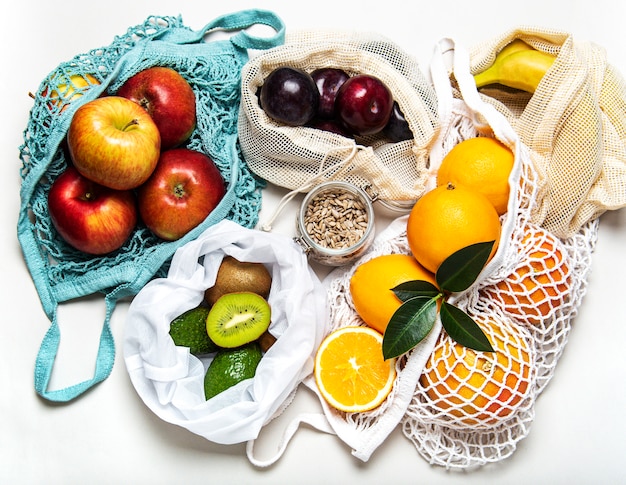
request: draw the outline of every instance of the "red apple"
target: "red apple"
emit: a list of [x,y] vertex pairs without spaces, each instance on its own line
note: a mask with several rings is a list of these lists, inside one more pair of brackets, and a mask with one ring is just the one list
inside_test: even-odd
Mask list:
[[77,170],[84,176],[95,182],[113,189],[124,190],[135,188],[147,180],[155,167],[160,155],[160,135],[157,127],[147,112],[135,103],[123,97],[105,96],[89,102],[78,108],[73,117],[68,131],[67,140],[70,156]]
[[219,170],[212,160],[203,153],[185,148],[176,148],[163,152],[154,172],[145,184],[138,188],[138,203],[140,215],[147,227],[160,238],[170,241],[179,239],[205,220],[222,199],[225,194],[225,183]]
[[137,212],[135,199],[131,191],[119,191],[102,186],[84,177],[74,167],[69,167],[53,182],[48,195],[48,208],[53,225],[64,240],[78,250],[95,255],[103,255],[120,248],[130,236],[137,222]]
[[132,76],[119,88],[117,95],[130,99],[141,106],[148,112],[155,122],[161,135],[162,150],[179,146],[189,138],[196,126],[196,106],[195,95],[191,87],[184,77],[174,69],[159,66],[146,69]]
[[381,80],[371,75],[362,74],[351,77],[341,85],[337,93],[336,102],[337,115],[350,130],[357,135],[373,135],[383,130],[389,121],[393,106],[393,98],[391,92]]

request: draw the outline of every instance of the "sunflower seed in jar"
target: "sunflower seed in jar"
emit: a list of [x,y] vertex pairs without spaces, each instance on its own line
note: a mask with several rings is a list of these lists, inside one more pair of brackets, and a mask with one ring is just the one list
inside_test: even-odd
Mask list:
[[337,188],[333,188],[326,191],[321,192],[311,199],[306,209],[304,219],[304,225],[308,234],[315,243],[322,247],[332,249],[345,249],[353,246],[359,242],[366,232],[369,222],[368,212],[364,203],[355,195]]

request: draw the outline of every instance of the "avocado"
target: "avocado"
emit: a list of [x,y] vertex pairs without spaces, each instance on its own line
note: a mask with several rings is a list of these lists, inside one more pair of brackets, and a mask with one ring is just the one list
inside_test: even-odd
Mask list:
[[170,335],[177,346],[189,347],[191,353],[195,355],[205,354],[217,351],[219,347],[209,338],[206,327],[206,321],[209,311],[206,307],[201,306],[190,309],[177,317],[170,323]]
[[261,349],[257,341],[236,348],[219,350],[210,364],[205,375],[204,384],[205,396],[207,400],[213,397],[223,391],[246,379],[254,377],[258,365],[262,357]]

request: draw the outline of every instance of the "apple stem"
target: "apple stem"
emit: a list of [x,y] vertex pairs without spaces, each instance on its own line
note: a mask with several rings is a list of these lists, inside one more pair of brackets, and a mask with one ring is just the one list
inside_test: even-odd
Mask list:
[[131,120],[123,127],[122,131],[126,131],[129,127],[140,124],[139,123],[139,121],[135,118]]
[[179,199],[183,198],[185,195],[185,188],[183,184],[177,184],[174,188],[173,192],[174,192],[175,197]]

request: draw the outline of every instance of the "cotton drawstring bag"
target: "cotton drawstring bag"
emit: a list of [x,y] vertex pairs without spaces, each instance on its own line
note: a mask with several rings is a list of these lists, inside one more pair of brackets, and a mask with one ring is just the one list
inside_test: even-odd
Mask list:
[[[332,180],[346,181],[360,187],[370,187],[378,200],[408,205],[423,193],[428,174],[428,148],[435,135],[436,123],[436,96],[419,67],[417,61],[388,39],[375,33],[325,30],[288,32],[285,44],[262,53],[247,64],[242,72],[242,94],[239,124],[241,147],[250,168],[256,175],[273,184],[291,190],[287,198],[309,190],[321,182]],[[259,104],[257,93],[264,80],[273,69],[285,66],[296,68],[309,72],[322,67],[340,68],[350,75],[369,74],[380,78],[391,91],[410,127],[413,139],[394,143],[380,134],[353,139],[315,128],[284,126],[268,117]]]
[[[43,339],[35,364],[35,388],[38,394],[51,401],[68,402],[108,377],[114,364],[115,344],[108,324],[118,299],[136,294],[155,274],[163,274],[175,250],[217,222],[227,218],[249,228],[256,223],[260,206],[260,186],[242,158],[237,140],[237,118],[239,106],[241,70],[248,58],[248,49],[267,49],[280,44],[284,38],[284,28],[280,19],[269,11],[247,10],[218,17],[196,32],[185,26],[180,17],[150,17],[142,24],[130,28],[108,46],[89,51],[61,64],[44,79],[36,93],[20,152],[22,163],[21,205],[17,230],[24,257],[46,314],[51,324]],[[227,184],[227,194],[205,221],[178,241],[164,242],[151,235],[141,224],[121,249],[100,257],[89,256],[73,249],[61,239],[52,225],[47,208],[47,195],[52,183],[69,163],[63,144],[73,114],[78,107],[99,96],[114,93],[124,81],[137,72],[155,65],[172,67],[188,80],[196,96],[197,126],[186,146],[208,154],[219,168]],[[48,386],[61,337],[57,320],[57,310],[60,303],[95,293],[105,294],[106,310],[93,378],[56,390],[49,390]],[[69,104],[62,105],[54,97],[59,85],[74,87],[80,97],[74,97]],[[268,25],[275,33],[267,37],[252,35],[245,29],[256,24]],[[204,39],[217,30],[233,33],[227,40]],[[73,83],[71,77],[75,75],[90,80],[85,88]]]
[[530,27],[519,27],[505,32],[472,48],[470,52],[470,71],[474,74],[482,71],[492,64],[497,52],[514,39],[521,39],[537,49],[557,56],[554,63],[546,73],[532,96],[528,93],[503,89],[495,85],[482,88],[481,93],[487,101],[504,114],[531,152],[539,178],[539,190],[543,193],[533,210],[533,221],[544,226],[557,236],[563,238],[572,237],[588,222],[607,211],[626,206],[626,191],[623,184],[626,173],[626,83],[623,77],[610,63],[605,49],[595,43],[576,39],[572,34],[560,31]]
[[[241,443],[255,439],[263,426],[281,412],[291,401],[302,379],[312,372],[314,354],[326,330],[327,320],[326,294],[323,286],[309,265],[306,256],[299,246],[289,237],[243,227],[229,220],[224,220],[207,229],[195,239],[180,247],[174,255],[167,277],[152,280],[133,298],[127,315],[123,348],[126,367],[135,389],[146,405],[163,420],[175,424],[216,443],[225,444]],[[242,261],[263,263],[273,277],[268,301],[272,314],[269,332],[277,339],[260,361],[253,379],[247,379],[206,401],[204,391],[204,378],[206,370],[214,355],[197,356],[190,354],[189,348],[176,346],[169,334],[170,322],[177,316],[201,303],[206,289],[214,285],[220,263],[226,254]]]

